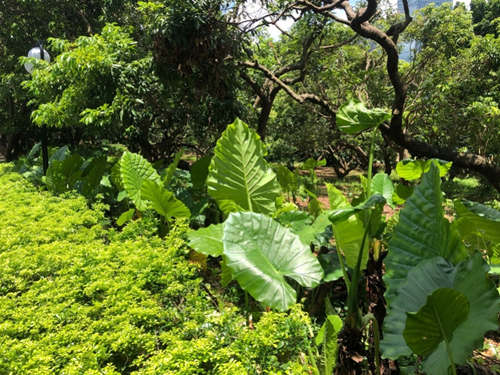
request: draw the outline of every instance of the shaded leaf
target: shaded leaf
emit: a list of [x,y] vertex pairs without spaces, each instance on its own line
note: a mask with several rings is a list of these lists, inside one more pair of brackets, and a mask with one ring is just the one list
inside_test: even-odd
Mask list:
[[141,190],[142,198],[151,202],[152,208],[159,214],[167,219],[174,217],[179,218],[185,217],[188,218],[192,215],[190,211],[182,202],[176,198],[174,194],[153,181],[145,180],[142,184]]
[[196,161],[191,167],[191,179],[194,189],[199,190],[203,190],[205,189],[207,177],[209,172],[209,168],[212,157],[211,155],[208,155]]
[[119,164],[121,180],[123,184],[124,188],[127,191],[128,195],[139,211],[145,210],[147,206],[146,202],[143,200],[141,190],[143,181],[149,180],[161,184],[160,176],[150,163],[140,155],[125,151],[120,160]]
[[440,343],[444,341],[448,343],[452,340],[453,334],[456,329],[461,323],[465,321],[469,313],[469,301],[462,293],[450,288],[441,288],[434,291],[427,299],[427,303],[416,313],[407,313],[406,325],[403,335],[407,344],[416,355],[427,356],[433,352]]

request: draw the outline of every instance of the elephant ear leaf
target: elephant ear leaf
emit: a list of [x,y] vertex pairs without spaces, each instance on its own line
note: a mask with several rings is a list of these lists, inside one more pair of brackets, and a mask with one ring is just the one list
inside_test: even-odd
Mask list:
[[[472,354],[473,350],[482,345],[483,341],[483,335],[490,330],[498,329],[497,316],[500,306],[500,300],[494,284],[487,276],[488,268],[480,253],[476,253],[469,258],[454,266],[442,257],[438,257],[425,260],[411,270],[405,283],[399,288],[397,298],[391,302],[391,308],[384,322],[384,338],[381,344],[384,357],[394,359],[412,354],[412,350],[416,353],[426,356],[424,363],[425,373],[438,375],[443,374],[448,374],[448,369],[451,364],[449,352],[451,351],[454,362],[458,364],[465,364]],[[435,345],[434,339],[445,336],[435,334],[424,339],[418,337],[415,328],[415,320],[409,325],[409,316],[416,317],[410,313],[421,310],[426,306],[438,309],[440,316],[443,315],[440,307],[434,307],[434,299],[439,303],[439,298],[429,299],[436,291],[451,289],[459,293],[466,298],[467,302],[463,302],[463,298],[459,297],[453,302],[445,302],[458,312],[463,308],[463,303],[468,305],[468,315],[462,312],[456,317],[451,313],[445,318],[450,321],[461,320],[453,329],[446,327],[444,332],[453,332],[446,336],[448,345],[443,338]],[[426,327],[423,331],[426,335],[431,333],[430,328],[432,323],[428,322]],[[424,348],[419,345],[434,342],[434,344]],[[449,296],[443,299],[453,299]],[[465,314],[465,319],[459,318]]]
[[442,197],[440,186],[440,176],[438,167],[432,164],[428,173],[424,174],[422,181],[415,189],[414,193],[406,202],[404,207],[400,212],[400,220],[394,231],[392,238],[389,244],[389,251],[385,261],[387,272],[384,278],[388,287],[386,295],[389,305],[395,297],[399,287],[407,277],[408,271],[425,259],[440,256],[455,264],[466,258],[466,251],[457,232],[443,216]]
[[467,201],[462,201],[456,200],[454,204],[457,215],[457,224],[458,230],[464,240],[472,240],[477,237],[495,243],[500,243],[500,211],[490,207],[475,202]]
[[438,346],[441,342],[445,342],[447,346],[451,341],[455,330],[468,317],[470,306],[467,297],[455,290],[450,288],[440,288],[433,292],[427,299],[427,303],[416,313],[407,313],[406,325],[403,335],[407,344],[415,354],[425,357],[432,353]]
[[[228,126],[217,143],[210,166],[207,181],[208,194],[221,206],[220,202],[225,202],[222,208],[233,207],[239,207],[243,210],[266,214],[270,214],[275,211],[275,200],[280,194],[280,187],[275,174],[268,165],[264,158],[264,147],[257,134],[238,118],[234,123]],[[235,205],[229,205],[226,201],[232,201]],[[229,209],[226,213],[233,211]]]
[[173,217],[178,218],[187,217],[188,219],[191,215],[190,210],[181,201],[176,198],[174,194],[157,183],[146,179],[142,184],[141,190],[142,198],[145,200],[150,201],[153,209],[159,214],[167,219],[167,220]]
[[317,286],[323,277],[322,267],[307,245],[303,244],[299,237],[269,217],[259,214],[249,212],[231,213],[224,224],[223,242],[225,263],[232,271],[233,278],[237,280],[241,287],[257,300],[270,307],[282,311],[287,310],[296,300],[296,291],[288,284],[285,277],[295,280],[300,285],[310,288]]
[[153,181],[159,184],[161,183],[160,176],[150,163],[140,155],[126,151],[122,156],[119,163],[121,181],[128,196],[140,211],[147,209],[147,203],[142,196],[142,183],[147,180]]
[[[330,221],[332,216],[335,219],[335,212],[350,212],[343,220],[334,220],[332,224],[336,244],[342,251],[345,257],[347,265],[351,268],[355,268],[361,247],[364,231],[364,226],[361,220],[355,215],[355,211],[344,196],[341,191],[336,188],[332,185],[328,184],[327,189],[331,208],[336,210],[330,213]],[[360,268],[365,270],[369,255],[368,247],[370,246],[366,240],[363,252],[363,256]]]
[[379,108],[369,109],[361,102],[352,100],[340,108],[336,116],[336,121],[337,125],[342,132],[349,134],[353,134],[361,132],[361,131],[379,126],[383,122],[389,120],[391,115],[389,111]]

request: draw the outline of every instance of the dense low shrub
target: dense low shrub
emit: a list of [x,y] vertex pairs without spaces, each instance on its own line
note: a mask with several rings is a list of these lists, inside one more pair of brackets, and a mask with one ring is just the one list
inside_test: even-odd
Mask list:
[[188,250],[182,238],[186,227],[179,223],[163,240],[155,235],[155,226],[146,219],[134,221],[120,232],[107,228],[102,206],[88,208],[84,198],[74,196],[55,197],[45,192],[39,192],[19,175],[9,172],[9,166],[2,165],[0,172],[0,374],[137,374],[297,374],[308,373],[302,359],[307,350],[310,321],[297,305],[288,313],[264,313],[251,330],[239,309],[203,281],[199,275],[200,265],[189,261]]

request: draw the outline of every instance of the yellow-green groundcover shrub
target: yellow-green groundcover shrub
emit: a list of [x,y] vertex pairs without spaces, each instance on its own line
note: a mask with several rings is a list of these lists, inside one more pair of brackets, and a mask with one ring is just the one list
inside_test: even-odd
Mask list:
[[75,196],[55,197],[46,192],[40,192],[5,165],[0,165],[0,374],[30,375],[53,374],[133,374],[137,375],[168,374],[309,374],[303,358],[309,342],[310,321],[297,305],[288,313],[265,313],[252,329],[248,328],[244,315],[237,308],[215,292],[208,293],[208,287],[199,275],[198,266],[187,259],[188,250],[182,238],[186,226],[176,226],[165,239],[158,238],[146,220],[138,220],[119,232],[107,228],[102,206],[88,208],[85,199]]

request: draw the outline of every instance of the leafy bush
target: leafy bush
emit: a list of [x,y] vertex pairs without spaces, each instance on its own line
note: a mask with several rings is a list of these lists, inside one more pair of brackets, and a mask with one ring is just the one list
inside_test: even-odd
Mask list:
[[0,373],[31,374],[208,374],[286,373],[295,374],[307,373],[307,368],[298,358],[306,351],[310,326],[309,318],[296,306],[288,313],[265,312],[252,331],[247,325],[245,317],[199,277],[200,265],[187,260],[188,251],[181,237],[187,228],[181,223],[175,225],[165,239],[155,236],[156,225],[145,218],[131,222],[122,232],[106,229],[102,206],[89,209],[82,197],[55,197],[45,192],[38,192],[19,175],[9,172],[9,166],[0,166],[0,261],[2,265],[0,286]]

